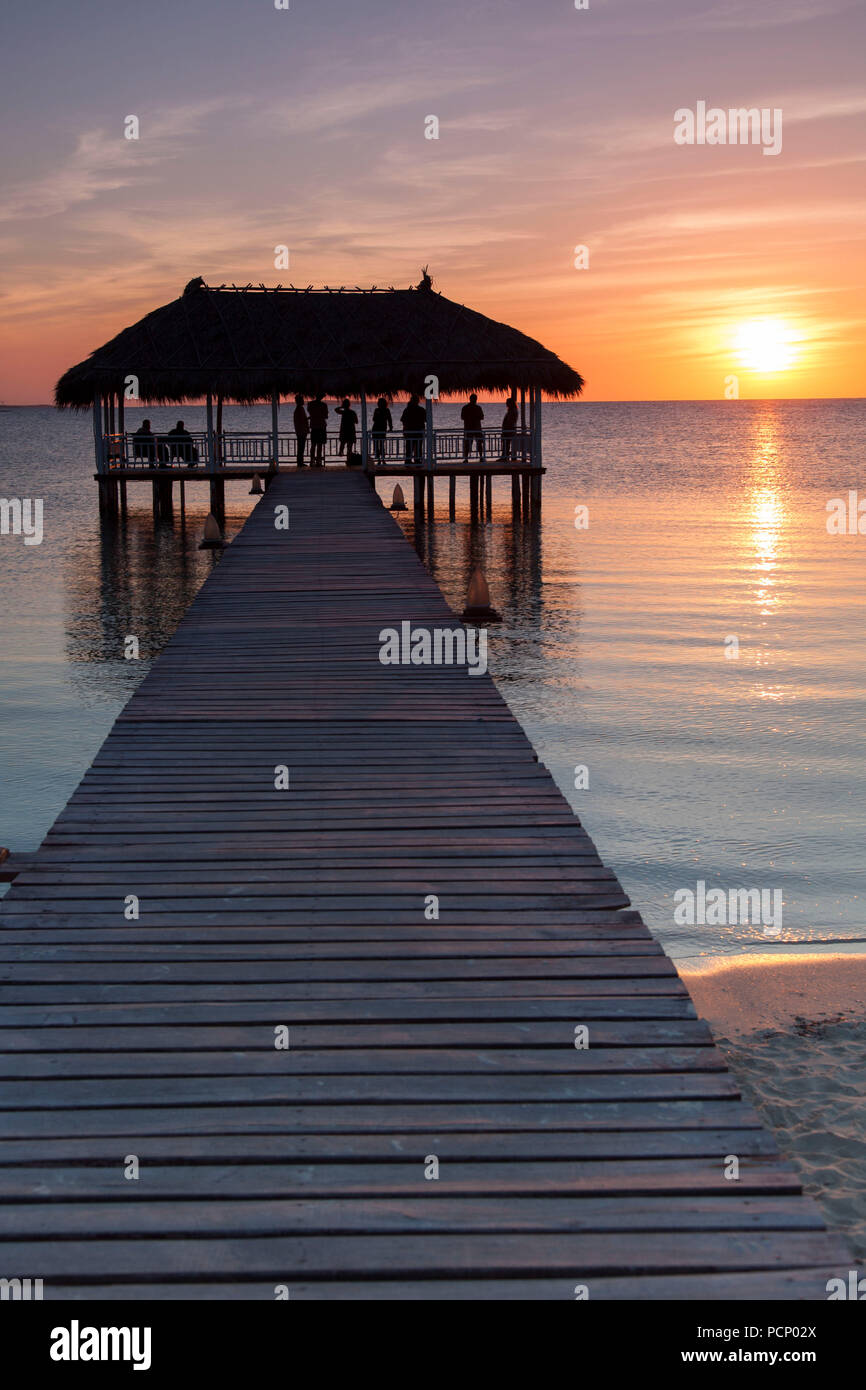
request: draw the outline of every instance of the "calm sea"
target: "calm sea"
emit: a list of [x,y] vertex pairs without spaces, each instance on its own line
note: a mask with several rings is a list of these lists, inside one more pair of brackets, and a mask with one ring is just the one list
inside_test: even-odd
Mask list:
[[[555,405],[545,407],[545,512],[539,530],[511,526],[508,492],[496,493],[493,520],[472,533],[463,496],[456,524],[440,519],[415,538],[410,513],[401,523],[458,611],[474,564],[481,560],[504,621],[491,632],[491,670],[535,746],[645,918],[675,958],[704,957],[746,950],[790,950],[792,943],[866,942],[866,645],[863,638],[866,591],[866,535],[828,535],[826,503],[865,483],[866,402],[743,402]],[[131,512],[124,529],[99,529],[89,421],[42,408],[0,410],[0,496],[43,498],[45,538],[37,547],[8,534],[0,540],[0,843],[21,851],[37,845],[74,788],[116,716],[216,561],[198,548],[207,489],[189,486],[187,519],[153,529],[149,486],[130,487]],[[676,926],[673,894],[700,881],[710,887],[779,890],[783,904],[783,931],[770,941],[759,926]],[[240,483],[228,488],[229,533],[237,531],[254,500]],[[226,413],[226,428],[269,428],[269,409]],[[138,634],[143,660],[123,660],[123,637]],[[157,429],[173,424],[179,412],[150,410]],[[456,422],[460,405],[442,405],[436,422]],[[203,410],[183,410],[188,426],[203,428]],[[588,507],[588,527],[575,528],[575,507]],[[498,424],[500,404],[487,410]]]

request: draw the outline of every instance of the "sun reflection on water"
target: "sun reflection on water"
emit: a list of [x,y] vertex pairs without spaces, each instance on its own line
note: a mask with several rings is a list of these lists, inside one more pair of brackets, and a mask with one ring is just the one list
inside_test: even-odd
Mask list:
[[778,608],[781,600],[778,590],[779,569],[786,552],[786,537],[788,518],[784,495],[784,471],[779,452],[778,425],[774,412],[770,408],[760,419],[757,425],[753,455],[745,476],[746,523],[749,529],[747,553],[744,558],[753,575],[753,600],[762,616],[769,616]]

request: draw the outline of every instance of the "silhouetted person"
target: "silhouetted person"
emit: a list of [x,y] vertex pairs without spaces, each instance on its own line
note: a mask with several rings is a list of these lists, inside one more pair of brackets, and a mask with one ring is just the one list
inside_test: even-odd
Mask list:
[[310,426],[311,466],[318,467],[324,467],[324,450],[327,439],[327,421],[329,413],[328,405],[324,402],[323,393],[318,393],[314,400],[309,403],[308,412]]
[[381,464],[385,462],[385,441],[386,433],[393,431],[393,420],[385,397],[380,397],[372,417],[372,438],[375,461]]
[[503,461],[510,462],[514,460],[514,446],[518,417],[517,397],[512,395],[507,398],[506,409],[501,428],[502,434],[502,452],[501,457]]
[[426,420],[426,412],[424,407],[420,405],[420,396],[414,392],[410,397],[409,402],[401,414],[401,423],[403,428],[405,452],[405,462],[420,464],[422,459],[422,443]]
[[179,420],[174,428],[168,432],[166,439],[171,442],[169,446],[169,457],[189,464],[193,467],[198,461],[198,455],[191,436],[186,429],[183,421]]
[[309,420],[304,405],[304,396],[299,394],[294,397],[296,403],[293,416],[293,423],[296,436],[297,458],[297,463],[299,467],[307,466],[304,462],[304,455],[310,428]]
[[132,437],[133,453],[133,459],[152,463],[156,457],[156,442],[149,419],[144,419],[139,429],[135,431]]
[[334,408],[336,413],[341,416],[339,435],[339,453],[342,457],[345,448],[347,464],[351,463],[357,436],[358,415],[351,407],[350,398],[343,398],[341,405]]
[[484,439],[482,428],[484,412],[477,402],[477,395],[472,393],[467,404],[461,409],[461,416],[464,426],[463,457],[465,463],[469,458],[474,443],[476,447],[479,459],[484,462]]

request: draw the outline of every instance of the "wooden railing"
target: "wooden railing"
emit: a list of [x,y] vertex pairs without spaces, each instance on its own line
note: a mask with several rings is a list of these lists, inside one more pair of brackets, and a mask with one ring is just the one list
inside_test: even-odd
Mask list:
[[[189,431],[186,435],[156,434],[147,437],[129,432],[103,435],[101,440],[103,469],[196,468],[206,471],[258,467],[265,471],[274,465],[274,437],[270,431],[227,431],[213,435],[214,454],[212,459],[207,431]],[[432,432],[432,464],[492,463],[496,462],[533,467],[532,437],[529,431],[519,431],[505,436],[501,430],[486,429],[470,435],[459,429],[437,429]],[[367,434],[367,466],[371,469],[408,466],[429,469],[428,436],[424,431],[410,436],[397,429],[381,437]],[[294,466],[297,462],[297,438],[292,431],[277,434],[277,465]],[[338,433],[328,433],[323,450],[325,460],[346,462],[346,448],[341,449]],[[363,445],[359,435],[353,450],[360,457]],[[310,443],[308,437],[304,461],[310,462]]]

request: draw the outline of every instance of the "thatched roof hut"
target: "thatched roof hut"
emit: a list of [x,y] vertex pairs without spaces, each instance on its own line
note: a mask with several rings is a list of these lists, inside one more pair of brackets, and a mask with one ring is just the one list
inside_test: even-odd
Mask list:
[[504,391],[516,385],[563,399],[579,395],[584,379],[536,340],[440,295],[426,274],[415,289],[361,290],[207,286],[201,278],[191,281],[179,298],[145,316],[63,374],[54,391],[57,406],[85,409],[99,399],[122,394],[127,377],[136,376],[139,401],[156,405],[199,399],[211,394],[244,404],[292,394],[371,395],[423,391],[426,377],[436,375],[441,395],[480,390]]

